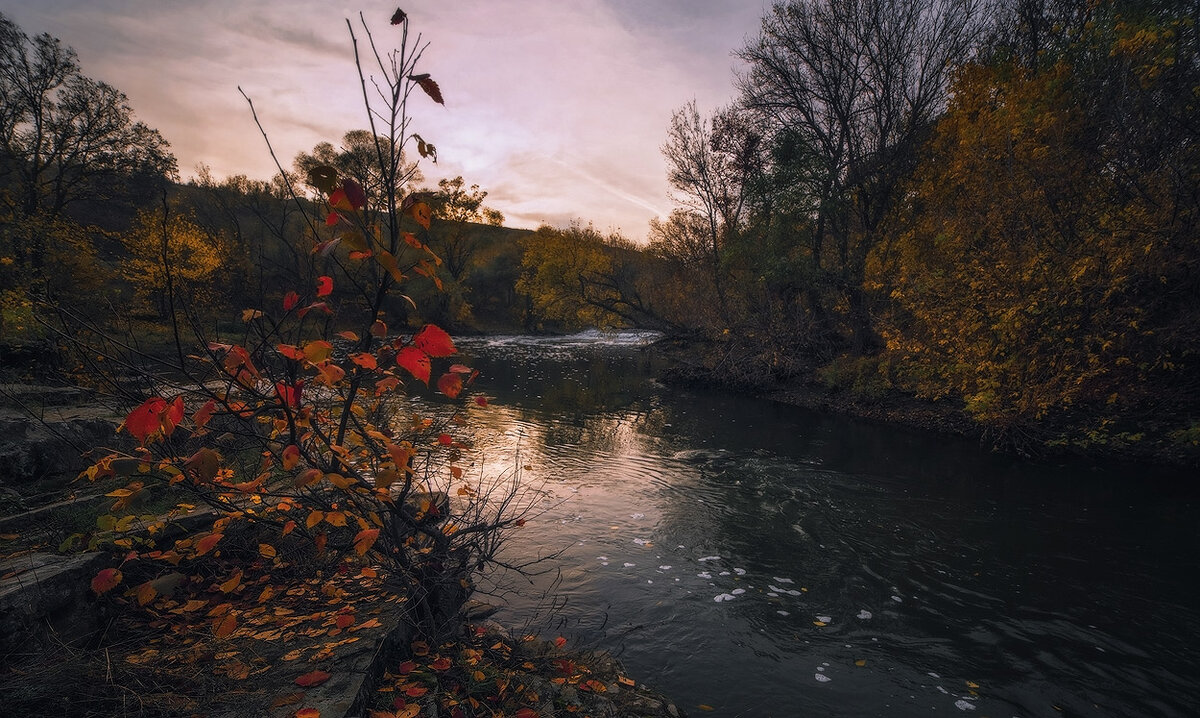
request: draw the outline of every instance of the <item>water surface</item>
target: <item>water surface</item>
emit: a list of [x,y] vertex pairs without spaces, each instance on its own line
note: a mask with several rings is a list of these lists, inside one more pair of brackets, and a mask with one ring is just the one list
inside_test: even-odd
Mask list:
[[971,442],[845,419],[735,395],[681,390],[654,383],[654,361],[636,349],[650,336],[586,334],[562,338],[488,338],[463,342],[491,404],[471,410],[479,450],[473,470],[495,475],[519,468],[522,482],[546,489],[541,515],[524,527],[506,549],[514,561],[561,551],[548,575],[508,580],[502,622],[618,654],[632,674],[668,694],[693,716],[1193,716],[1200,677],[1198,600],[1200,549],[1196,496],[1184,476],[1136,469],[1049,466],[985,453]]

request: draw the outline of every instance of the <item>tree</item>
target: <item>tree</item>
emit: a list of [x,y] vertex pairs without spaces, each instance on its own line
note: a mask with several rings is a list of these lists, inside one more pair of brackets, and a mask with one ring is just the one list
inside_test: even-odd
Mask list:
[[0,188],[0,200],[13,216],[24,218],[45,214],[53,219],[73,204],[87,199],[110,200],[137,183],[158,182],[175,177],[175,161],[160,133],[135,120],[125,95],[107,84],[82,75],[75,52],[47,34],[31,38],[0,13]]
[[[702,118],[694,100],[674,113],[668,127],[668,138],[661,151],[668,162],[668,180],[675,192],[673,198],[705,224],[704,258],[722,313],[726,302],[721,263],[723,249],[740,225],[750,182],[759,165],[757,155],[762,137],[744,124],[736,109],[724,109],[707,118]],[[688,222],[689,229],[697,228],[697,222]]]
[[220,299],[227,298],[229,277],[221,272],[230,266],[230,246],[224,235],[210,233],[198,225],[194,219],[165,205],[160,211],[140,211],[134,228],[121,239],[129,255],[122,263],[121,276],[134,287],[136,299],[164,320],[170,317],[172,299],[185,302],[195,311],[208,315],[219,306],[228,307]]
[[296,172],[300,177],[306,177],[312,169],[321,166],[333,167],[342,176],[353,178],[363,189],[367,196],[373,203],[386,201],[383,192],[398,191],[422,181],[422,175],[417,163],[407,161],[402,152],[396,152],[391,138],[387,136],[376,136],[372,131],[359,129],[346,132],[343,136],[340,146],[336,147],[331,142],[322,142],[316,145],[311,152],[298,154],[292,163]]
[[433,246],[443,261],[447,272],[455,282],[462,282],[477,244],[469,226],[473,223],[482,223],[494,226],[502,226],[504,219],[503,214],[482,204],[488,193],[475,184],[464,190],[465,183],[461,175],[451,179],[439,179],[437,192],[429,191],[431,206],[441,227],[434,240]]
[[786,143],[789,177],[813,212],[804,222],[811,277],[821,277],[836,293],[824,300],[823,313],[844,305],[853,351],[870,354],[878,345],[863,279],[868,254],[880,237],[881,224],[898,197],[899,184],[912,171],[924,135],[944,106],[949,70],[969,54],[978,29],[977,2],[954,0],[796,0],[775,5],[763,20],[761,35],[738,53],[749,67],[739,81],[743,104],[771,132],[777,147]]
[[908,384],[922,393],[962,395],[969,411],[1001,439],[1029,447],[1054,435],[1030,433],[1044,421],[1074,414],[1066,433],[1069,440],[1105,443],[1139,436],[1155,426],[1163,433],[1189,428],[1170,424],[1193,411],[1200,392],[1194,377],[1200,338],[1196,331],[1199,204],[1195,193],[1200,166],[1195,140],[1196,95],[1180,91],[1200,83],[1200,47],[1186,7],[1168,3],[1149,13],[1113,4],[1096,8],[1085,30],[1032,63],[1023,51],[987,64],[967,64],[956,75],[950,109],[940,123],[901,216],[903,230],[894,252],[879,252],[876,280],[889,288],[899,310],[887,332],[895,355],[904,359]]

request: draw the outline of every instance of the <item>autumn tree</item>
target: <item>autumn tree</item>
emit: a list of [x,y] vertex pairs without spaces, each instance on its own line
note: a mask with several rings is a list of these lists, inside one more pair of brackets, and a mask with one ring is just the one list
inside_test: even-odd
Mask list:
[[1200,80],[1195,28],[1183,6],[1165,5],[1152,12],[1112,3],[1091,14],[1087,31],[1034,63],[1022,52],[992,63],[967,65],[956,76],[952,102],[914,184],[903,235],[894,253],[880,252],[879,280],[890,288],[899,308],[888,341],[905,362],[908,381],[926,394],[950,393],[963,396],[970,411],[1001,438],[1029,448],[1055,436],[1035,427],[1069,412],[1075,417],[1066,433],[1072,441],[1107,443],[1135,440],[1153,426],[1164,432],[1189,430],[1188,425],[1162,427],[1173,416],[1186,416],[1200,395],[1194,377],[1197,336],[1196,234],[1200,211],[1194,190],[1200,169],[1195,142],[1196,96],[1178,91]]
[[172,300],[185,302],[195,310],[211,316],[212,311],[225,304],[221,300],[227,296],[230,276],[230,244],[225,236],[207,231],[192,218],[167,204],[157,211],[145,210],[140,212],[133,228],[121,238],[128,255],[122,263],[121,277],[134,288],[136,300],[161,319],[170,318]]

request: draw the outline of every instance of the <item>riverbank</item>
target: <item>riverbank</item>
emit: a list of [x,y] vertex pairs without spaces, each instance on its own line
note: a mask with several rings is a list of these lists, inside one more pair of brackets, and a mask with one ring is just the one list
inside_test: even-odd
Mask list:
[[1074,460],[1094,464],[1120,462],[1157,465],[1166,468],[1200,468],[1200,444],[1189,445],[1151,434],[1134,441],[1111,437],[1106,441],[1072,438],[1074,417],[1064,415],[1041,423],[1002,431],[977,422],[965,409],[962,400],[953,396],[931,401],[877,382],[865,386],[816,365],[807,366],[784,381],[775,380],[768,372],[730,371],[728,352],[714,344],[666,338],[646,348],[669,364],[659,377],[663,384],[748,394],[763,399],[820,412],[828,412],[876,422],[976,440],[992,451],[1042,460]]

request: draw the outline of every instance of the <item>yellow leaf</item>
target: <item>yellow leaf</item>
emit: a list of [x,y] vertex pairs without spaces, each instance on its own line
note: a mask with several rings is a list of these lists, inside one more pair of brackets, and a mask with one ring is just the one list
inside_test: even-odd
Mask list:
[[864,667],[866,664],[866,660],[864,659],[859,659],[854,662],[856,666],[860,667]]

